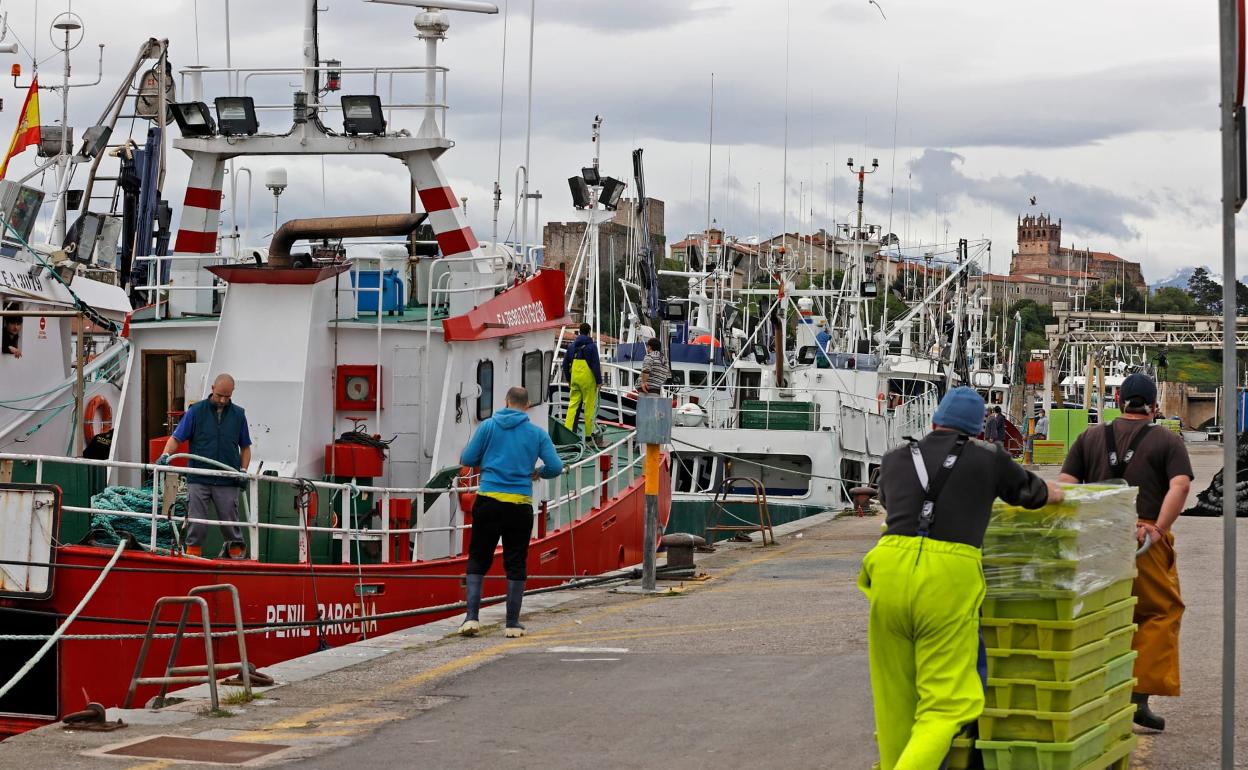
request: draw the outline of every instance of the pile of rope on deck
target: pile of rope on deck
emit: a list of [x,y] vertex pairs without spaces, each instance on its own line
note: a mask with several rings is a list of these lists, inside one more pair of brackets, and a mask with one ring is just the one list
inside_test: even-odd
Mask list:
[[[140,543],[149,543],[152,526],[149,519],[116,514],[92,513],[90,526],[93,542],[103,545],[115,544],[121,540],[123,533],[131,535]],[[137,488],[121,486],[112,486],[91,497],[91,508],[138,513],[152,513],[152,487]],[[170,549],[174,542],[174,523],[162,517],[157,520],[157,548]],[[177,495],[173,508],[173,515],[177,519],[187,516],[187,495],[184,490]]]
[[[1216,517],[1222,515],[1225,490],[1224,483],[1224,468],[1216,472],[1210,485],[1198,494],[1196,505],[1182,512],[1184,516],[1195,516]],[[1248,517],[1248,433],[1240,434],[1237,444],[1236,475],[1235,489],[1237,517]]]

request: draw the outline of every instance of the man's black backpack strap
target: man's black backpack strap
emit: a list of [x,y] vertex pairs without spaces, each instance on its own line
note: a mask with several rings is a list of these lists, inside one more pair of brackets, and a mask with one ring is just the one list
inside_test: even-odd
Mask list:
[[1127,465],[1134,456],[1143,439],[1153,425],[1145,424],[1136,434],[1122,457],[1118,455],[1113,421],[1104,425],[1104,430],[1108,459],[1109,479],[1119,479],[1123,477]]
[[917,441],[912,438],[908,439],[912,458],[918,478],[925,491],[925,497],[919,517],[917,536],[927,537],[934,520],[934,507],[957,461],[969,440],[969,435],[960,434],[950,452],[944,459],[936,476],[930,483],[925,464]]

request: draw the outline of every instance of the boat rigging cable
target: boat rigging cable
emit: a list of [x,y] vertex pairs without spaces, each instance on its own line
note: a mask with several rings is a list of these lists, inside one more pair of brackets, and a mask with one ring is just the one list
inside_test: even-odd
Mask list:
[[[344,618],[337,622],[363,623],[433,614],[449,613],[466,608],[466,602],[462,601],[435,606]],[[59,634],[74,617],[70,617],[54,635],[22,635],[0,634],[0,641],[30,641],[64,639],[82,641],[127,640],[145,639],[146,634]],[[636,579],[640,570],[632,569],[625,573],[610,574],[592,578],[581,578],[560,585],[526,590],[525,596],[536,595]],[[274,622],[261,625],[244,625],[244,634],[269,633],[276,630],[317,627],[319,621]],[[147,625],[150,621],[142,619],[89,617],[83,616],[82,621],[131,625]],[[60,617],[59,613],[19,608],[6,608],[2,611],[49,617]],[[228,638],[238,635],[234,624],[213,624],[219,627],[228,625],[231,630],[210,633],[213,638]],[[505,602],[505,596],[482,598],[482,605],[486,606]],[[177,633],[152,634],[152,639],[173,639]],[[205,633],[186,631],[182,638],[202,638]],[[176,621],[160,621],[158,625],[176,625]],[[83,603],[91,597],[89,592]],[[1,695],[8,690],[0,690]]]
[[121,555],[125,547],[125,540],[119,542],[111,558],[96,580],[77,605],[53,634],[43,637],[46,641],[41,647],[0,689],[0,698],[8,693],[46,654],[55,644],[58,639],[67,637],[65,632],[92,598],[102,584]]

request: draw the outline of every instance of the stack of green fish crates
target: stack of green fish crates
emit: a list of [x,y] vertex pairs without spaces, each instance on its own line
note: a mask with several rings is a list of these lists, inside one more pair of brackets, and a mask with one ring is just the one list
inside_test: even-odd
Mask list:
[[978,724],[979,738],[975,743],[986,770],[1095,770],[1125,768],[1136,741],[1131,729],[1134,652],[1131,648],[1135,599],[1131,594],[1135,568],[1135,490],[1125,486],[1083,485],[1068,488],[1066,502],[1032,511],[997,503],[985,538],[983,563],[987,589],[981,622],[988,658],[987,704]]

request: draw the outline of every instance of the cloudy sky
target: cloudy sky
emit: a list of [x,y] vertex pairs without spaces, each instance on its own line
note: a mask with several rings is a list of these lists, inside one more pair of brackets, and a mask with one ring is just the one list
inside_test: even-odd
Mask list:
[[[1044,211],[1064,220],[1063,244],[1109,251],[1140,262],[1152,282],[1186,265],[1220,264],[1216,4],[1132,0],[1020,2],[881,0],[883,12],[861,0],[536,0],[531,185],[543,192],[542,219],[569,220],[571,208],[565,179],[591,160],[590,122],[603,115],[602,165],[606,172],[631,179],[630,150],[644,147],[648,193],[667,202],[666,234],[673,240],[706,224],[711,85],[714,72],[714,137],[710,160],[710,217],[741,237],[828,226],[847,217],[855,195],[845,159],[879,159],[880,170],[867,180],[867,218],[893,230],[908,244],[985,237],[993,239],[993,271],[1005,270],[1019,214]],[[451,69],[449,134],[458,144],[442,161],[480,239],[492,237],[491,191],[498,167],[500,85],[502,89],[502,233],[513,227],[514,171],[523,159],[530,0],[501,0],[495,17],[456,13],[440,61]],[[104,43],[104,84],[74,90],[69,120],[80,131],[95,120],[144,38],[169,38],[174,67],[226,65],[225,0],[76,0],[71,6],[87,23],[84,41],[73,53],[74,81],[94,81],[98,44]],[[282,216],[402,211],[408,206],[407,177],[395,161],[330,160],[284,162],[292,184],[281,200]],[[425,55],[411,25],[415,10],[351,0],[322,0],[321,55],[354,66],[420,65]],[[299,65],[303,0],[271,0],[231,4],[232,56],[236,68]],[[59,80],[61,65],[47,30],[54,15],[70,7],[68,0],[2,0],[19,55],[0,55],[24,66],[23,85],[36,57],[44,84]],[[271,230],[271,199],[262,184],[265,169],[280,161],[248,160],[255,181],[249,210],[246,174],[240,174],[235,217],[248,242],[263,243]],[[291,78],[254,78],[249,89],[261,101],[288,102]],[[22,91],[1,87],[0,135],[7,137],[18,116]],[[188,164],[173,158],[164,195],[179,205]],[[424,84],[411,77],[395,79],[395,102],[419,101]],[[262,131],[289,129],[289,110],[262,114]],[[10,179],[34,168],[33,151],[13,161]],[[52,93],[43,92],[44,123],[60,116]],[[392,127],[418,128],[419,116],[396,112]],[[224,79],[207,79],[208,98],[226,92]],[[346,79],[343,92],[362,92],[372,81]],[[505,72],[503,68],[504,10],[507,4]]]

